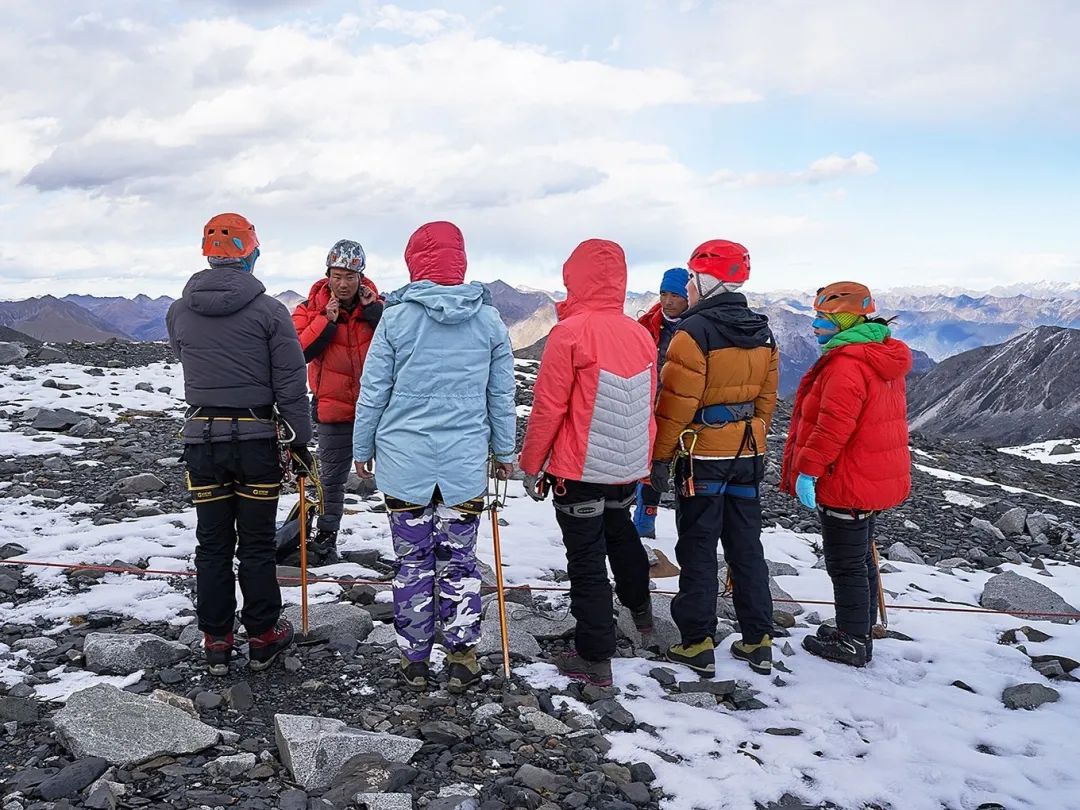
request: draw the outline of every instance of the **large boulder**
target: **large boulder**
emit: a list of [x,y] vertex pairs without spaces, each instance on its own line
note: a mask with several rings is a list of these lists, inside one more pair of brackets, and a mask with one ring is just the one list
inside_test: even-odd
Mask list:
[[173,665],[191,655],[191,649],[182,643],[168,640],[152,634],[118,634],[93,632],[86,636],[83,651],[87,668],[94,672],[105,674],[127,674],[143,669],[151,669]]
[[28,352],[26,348],[19,344],[8,342],[0,342],[0,365],[7,365],[16,363],[26,358]]
[[31,425],[34,430],[57,431],[65,431],[79,423],[86,416],[64,408],[57,409],[40,409]]
[[902,542],[898,541],[892,544],[886,551],[885,555],[890,561],[914,564],[924,564],[924,560],[920,554]]
[[1004,535],[1009,536],[1019,535],[1024,533],[1027,516],[1027,510],[1021,507],[1014,507],[1003,514],[994,524]]
[[423,745],[421,740],[386,734],[373,733],[348,727],[343,721],[323,717],[277,714],[274,717],[276,742],[282,763],[289,769],[297,783],[307,790],[326,790],[349,761],[358,754],[379,754],[389,762],[408,762]]
[[[353,604],[334,602],[310,604],[309,609],[309,627],[308,640],[328,640],[334,637],[353,639],[359,642],[364,641],[373,630],[373,621],[369,612]],[[284,615],[293,625],[299,634],[302,626],[301,606],[291,606],[284,611]]]
[[681,636],[671,617],[672,596],[653,594],[651,598],[654,624],[652,632],[642,635],[635,626],[629,609],[620,605],[616,616],[617,632],[631,641],[636,649],[657,649],[663,653],[670,646],[681,642]]
[[[475,649],[478,656],[492,655],[501,653],[501,633],[498,609],[491,609],[486,612],[481,622],[481,636]],[[508,638],[511,657],[531,661],[540,656],[541,648],[535,638],[517,627],[512,619],[508,623]]]
[[1060,698],[1060,693],[1053,689],[1037,683],[1025,683],[1006,688],[1002,695],[1002,702],[1007,708],[1015,710],[1020,709],[1031,710],[1047,703],[1057,702]]
[[1003,532],[993,524],[984,519],[978,518],[971,518],[970,525],[984,535],[995,540],[1004,540],[1005,536]]
[[1074,620],[1068,616],[1036,615],[1034,614],[1078,614],[1077,609],[1068,603],[1058,594],[1043,584],[1010,571],[991,577],[986,583],[980,598],[980,605],[988,609],[1006,612],[1032,619],[1046,619],[1058,623],[1069,623]]
[[99,684],[71,695],[66,704],[54,717],[55,730],[63,743],[76,757],[98,756],[120,767],[128,767],[156,757],[196,753],[218,743],[220,735],[217,730],[197,720],[179,709],[159,701],[125,692],[109,684]]

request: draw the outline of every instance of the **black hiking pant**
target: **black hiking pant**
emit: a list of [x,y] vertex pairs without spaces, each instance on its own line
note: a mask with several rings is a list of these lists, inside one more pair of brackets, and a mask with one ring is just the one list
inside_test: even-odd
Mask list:
[[[768,570],[761,542],[761,504],[756,491],[762,462],[752,457],[735,460],[694,461],[694,477],[699,494],[691,496],[682,491],[687,471],[681,461],[674,476],[677,488],[676,519],[678,538],[675,551],[680,570],[679,593],[672,601],[671,614],[680,632],[683,644],[689,646],[715,635],[717,628],[717,600],[720,590],[717,551],[720,543],[733,581],[733,602],[743,641],[749,644],[758,644],[764,635],[773,633],[772,606]],[[707,482],[721,482],[726,479],[730,489],[721,494],[704,494]]]
[[[630,507],[636,499],[636,484],[605,485],[565,480],[565,494],[553,493],[557,521],[562,531],[567,558],[567,570],[570,581],[571,612],[576,620],[575,645],[578,654],[586,660],[599,661],[610,659],[616,650],[616,631],[611,588],[607,566],[609,560],[615,581],[615,592],[623,605],[630,609],[639,609],[649,600],[649,565],[646,553],[632,521]],[[567,510],[584,505],[583,514],[570,514]]]
[[324,510],[318,521],[318,529],[323,531],[338,532],[343,514],[345,487],[352,464],[352,446],[353,422],[345,423],[317,423],[319,471],[324,497]]
[[244,602],[241,619],[250,637],[273,628],[281,612],[281,595],[276,576],[275,530],[281,471],[276,441],[268,439],[186,445],[184,454],[188,475],[188,484],[197,513],[196,537],[197,609],[199,630],[216,635],[225,635],[233,631],[236,609],[233,557],[238,558],[238,578]]
[[875,516],[822,506],[819,512],[821,521],[825,564],[833,585],[837,627],[846,633],[862,638],[869,636],[878,610],[878,570],[873,560],[872,543],[875,526]]

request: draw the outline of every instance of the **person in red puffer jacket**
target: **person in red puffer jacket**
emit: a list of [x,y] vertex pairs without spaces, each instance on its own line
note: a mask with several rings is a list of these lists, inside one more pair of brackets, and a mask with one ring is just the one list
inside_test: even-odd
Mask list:
[[799,499],[805,507],[819,510],[826,568],[833,582],[837,627],[821,625],[816,634],[803,639],[803,647],[816,656],[862,668],[872,659],[872,626],[877,608],[878,574],[872,546],[876,513],[902,504],[910,494],[911,482],[905,378],[912,368],[912,353],[904,343],[892,337],[888,321],[868,318],[875,308],[869,288],[854,282],[839,282],[820,289],[814,301],[817,315],[813,325],[824,354],[803,377],[797,392],[783,462],[781,489]]
[[324,508],[311,549],[314,566],[338,562],[337,536],[343,511],[344,489],[351,465],[353,423],[365,358],[384,306],[376,286],[365,274],[366,257],[360,244],[351,240],[340,240],[331,248],[326,261],[326,277],[312,285],[308,298],[295,308],[293,319],[308,365],[308,385],[312,395],[312,416],[317,426],[320,472],[324,493]]

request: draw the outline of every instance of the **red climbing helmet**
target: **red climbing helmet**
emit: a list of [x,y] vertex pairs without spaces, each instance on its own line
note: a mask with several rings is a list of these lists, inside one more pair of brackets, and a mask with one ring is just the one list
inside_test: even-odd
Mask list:
[[725,240],[716,239],[707,241],[694,250],[688,263],[688,267],[692,272],[707,275],[725,283],[742,283],[748,281],[750,274],[750,257],[747,249],[741,244]]
[[214,216],[205,224],[202,251],[204,256],[216,258],[243,258],[249,256],[260,244],[252,223],[241,215],[234,213],[223,213]]

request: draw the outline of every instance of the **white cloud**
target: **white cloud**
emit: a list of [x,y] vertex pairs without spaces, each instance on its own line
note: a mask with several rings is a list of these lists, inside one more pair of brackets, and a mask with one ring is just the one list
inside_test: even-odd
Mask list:
[[859,152],[849,157],[833,155],[813,161],[806,169],[792,172],[748,172],[740,173],[722,169],[710,177],[710,183],[727,188],[752,188],[812,185],[849,177],[876,174],[879,168],[873,157],[864,152]]

